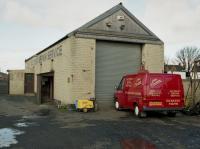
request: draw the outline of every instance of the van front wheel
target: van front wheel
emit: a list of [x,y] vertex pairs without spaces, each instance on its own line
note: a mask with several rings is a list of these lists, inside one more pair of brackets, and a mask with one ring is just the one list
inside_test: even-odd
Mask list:
[[116,110],[120,110],[119,103],[118,101],[115,101],[115,108]]

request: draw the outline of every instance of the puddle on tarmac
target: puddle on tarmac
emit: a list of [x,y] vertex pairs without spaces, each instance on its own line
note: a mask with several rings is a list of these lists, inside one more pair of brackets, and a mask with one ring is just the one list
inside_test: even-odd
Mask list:
[[10,145],[15,144],[19,143],[18,142],[16,139],[17,134],[18,135],[25,134],[23,133],[25,132],[21,131],[15,129],[7,128],[4,128],[0,129],[0,148],[6,147],[10,147]]
[[13,125],[20,128],[23,127],[33,126],[37,126],[39,125],[33,122],[20,122]]
[[28,124],[24,122],[19,122],[21,123],[16,123],[15,126],[18,127],[28,127]]
[[35,114],[31,115],[27,115],[22,117],[22,119],[33,119],[44,118],[46,116],[41,117],[43,116],[39,116]]
[[156,146],[150,142],[143,139],[125,139],[121,141],[121,143],[122,149],[156,149]]

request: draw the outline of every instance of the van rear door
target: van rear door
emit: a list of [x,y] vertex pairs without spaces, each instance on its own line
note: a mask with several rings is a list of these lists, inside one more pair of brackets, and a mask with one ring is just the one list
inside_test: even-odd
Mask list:
[[163,100],[165,96],[165,91],[164,84],[165,84],[164,80],[163,75],[153,74],[149,74],[148,77],[146,97],[146,106],[151,107],[157,107],[161,108],[164,107],[165,104]]
[[179,107],[183,106],[184,102],[183,104],[184,97],[182,81],[180,76],[178,75],[166,75],[165,78],[165,106],[168,107]]
[[150,74],[149,76],[149,80],[147,90],[147,96],[148,106],[151,107],[157,107],[162,108],[162,107],[166,108],[183,107],[184,102],[183,99],[184,95],[183,94],[183,89],[181,77],[179,75],[167,74]]

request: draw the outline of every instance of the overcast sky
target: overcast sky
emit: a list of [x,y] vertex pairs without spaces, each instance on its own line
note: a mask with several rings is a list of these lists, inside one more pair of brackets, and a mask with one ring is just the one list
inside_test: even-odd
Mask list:
[[200,47],[200,0],[0,0],[0,69],[5,72],[8,69],[24,69],[24,60],[56,41],[71,31],[77,28],[114,6],[123,1],[124,6],[129,10],[165,43],[165,55],[170,58],[173,58],[177,50],[185,46],[195,46]]

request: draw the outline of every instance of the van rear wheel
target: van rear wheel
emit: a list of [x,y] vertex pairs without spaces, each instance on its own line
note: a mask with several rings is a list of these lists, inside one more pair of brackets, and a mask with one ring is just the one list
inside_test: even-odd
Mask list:
[[134,112],[135,116],[139,117],[140,114],[139,107],[136,105],[134,109]]
[[146,115],[147,117],[146,112],[141,112],[139,109],[138,105],[135,105],[134,110],[135,117],[136,116],[140,118],[146,117]]

